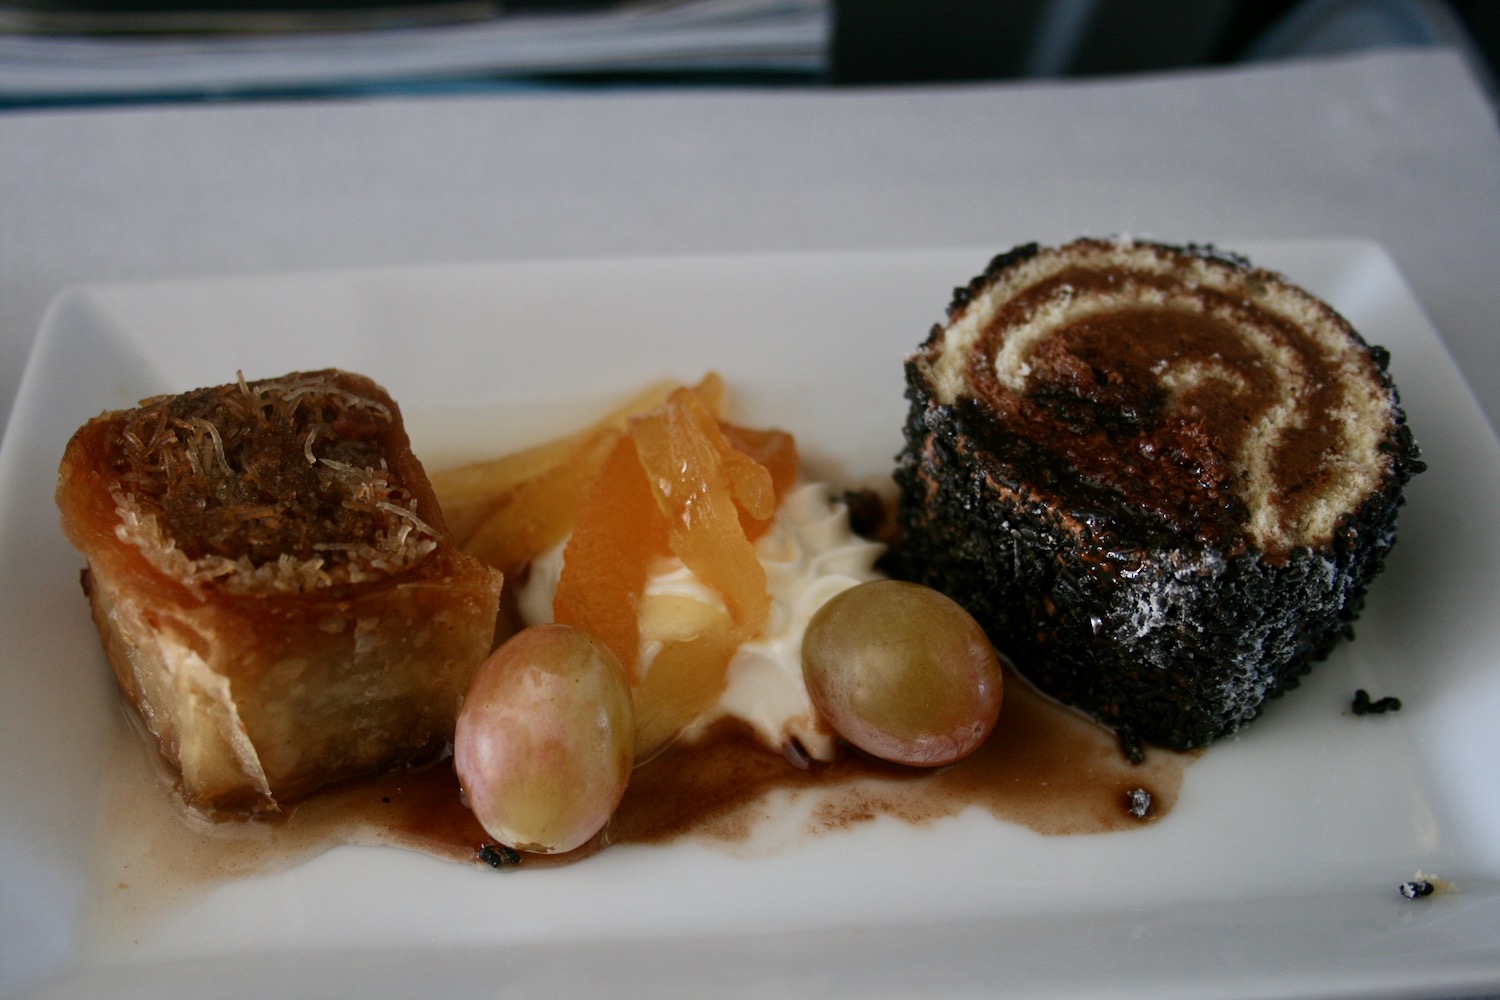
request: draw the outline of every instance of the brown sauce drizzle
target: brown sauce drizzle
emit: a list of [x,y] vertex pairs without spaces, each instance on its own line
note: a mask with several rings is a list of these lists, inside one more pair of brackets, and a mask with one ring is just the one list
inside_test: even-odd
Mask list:
[[[800,768],[767,748],[739,724],[721,724],[699,743],[674,747],[638,768],[619,810],[604,831],[585,847],[564,856],[520,855],[520,868],[544,867],[581,861],[608,847],[697,839],[735,849],[751,843],[771,809],[776,792],[811,797],[802,836],[838,835],[884,815],[923,825],[974,807],[1047,835],[1102,833],[1130,829],[1165,818],[1177,800],[1186,767],[1197,755],[1154,750],[1143,765],[1128,764],[1111,732],[1043,696],[1012,674],[1007,676],[1004,708],[994,734],[974,755],[951,767],[932,771],[900,768],[848,752],[832,763]],[[280,821],[229,821],[154,838],[158,866],[181,867],[180,877],[191,882],[280,870],[338,845],[355,844],[399,847],[482,867],[481,850],[493,842],[464,804],[450,758],[426,768],[346,783],[301,803]],[[1132,793],[1147,792],[1151,806],[1143,817],[1131,814]]]
[[[807,832],[815,835],[851,828],[884,815],[920,825],[954,815],[974,805],[998,818],[1050,835],[1112,832],[1159,820],[1170,811],[1180,791],[1184,768],[1195,756],[1155,751],[1142,766],[1127,763],[1113,734],[1042,695],[1010,673],[999,725],[988,741],[971,756],[952,766],[934,771],[897,767],[849,752],[831,763],[800,771],[760,747],[753,736],[735,727],[722,727],[706,746],[686,746],[640,770],[607,833],[614,843],[659,842],[694,835],[730,841],[750,838],[760,815],[757,806],[772,790],[812,790],[818,797]],[[1149,792],[1153,806],[1144,818],[1130,814],[1130,794],[1139,788]]]

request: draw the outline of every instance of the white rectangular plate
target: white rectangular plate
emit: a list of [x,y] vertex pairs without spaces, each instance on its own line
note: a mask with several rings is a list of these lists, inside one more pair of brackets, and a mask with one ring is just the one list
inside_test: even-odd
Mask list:
[[[341,848],[279,874],[245,879],[189,878],[151,850],[151,825],[117,803],[118,776],[139,770],[77,581],[81,560],[61,537],[51,496],[58,459],[71,432],[90,416],[153,394],[330,365],[363,372],[383,383],[401,403],[428,466],[515,447],[582,424],[634,390],[663,377],[725,373],[738,420],[793,430],[817,473],[847,482],[889,471],[904,413],[901,361],[941,316],[952,288],[983,268],[986,250],[537,262],[246,277],[81,288],[62,295],[48,315],[24,379],[0,460],[0,994],[35,996],[597,997],[814,996],[1389,996],[1500,990],[1500,638],[1496,583],[1500,450],[1449,357],[1386,254],[1368,243],[1300,242],[1233,246],[1332,300],[1370,340],[1392,350],[1394,373],[1431,470],[1412,483],[1397,548],[1372,593],[1358,636],[1240,737],[1220,743],[1189,769],[1179,805],[1163,822],[1124,834],[1046,838],[974,811],[920,828],[892,820],[752,851],[691,842],[613,849],[571,868],[493,874],[391,849]],[[1396,888],[1420,870],[1450,879],[1459,891],[1410,902]],[[1347,708],[1357,687],[1404,701],[1397,714],[1355,718]]]

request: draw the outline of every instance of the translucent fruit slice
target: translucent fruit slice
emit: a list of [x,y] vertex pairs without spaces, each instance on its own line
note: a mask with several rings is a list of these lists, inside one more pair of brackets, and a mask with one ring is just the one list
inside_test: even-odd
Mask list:
[[726,457],[726,466],[732,470],[746,461],[763,470],[768,478],[770,493],[769,507],[765,505],[764,487],[758,478],[746,475],[745,487],[753,492],[753,496],[741,496],[737,489],[736,498],[745,535],[753,541],[761,536],[769,527],[781,500],[796,482],[799,468],[799,457],[794,437],[783,431],[745,428],[721,421],[719,425],[725,443],[730,446],[733,457]]
[[679,384],[663,380],[638,393],[583,430],[493,459],[433,473],[430,478],[450,529],[461,546],[505,497],[527,482],[545,474],[570,460],[578,448],[593,435],[605,428],[623,431],[629,417],[661,405]]
[[621,435],[582,497],[572,537],[568,541],[553,608],[556,621],[586,629],[610,648],[625,667],[629,677],[636,683],[640,636],[638,607],[651,563],[669,553],[667,523],[657,505],[631,437]]
[[531,559],[559,543],[573,530],[583,495],[624,433],[613,426],[595,429],[574,446],[568,459],[517,485],[502,495],[463,545],[465,551],[489,565],[499,569],[510,579],[521,579],[520,572]]
[[[760,631],[771,606],[764,572],[741,521],[741,506],[755,516],[772,517],[776,500],[770,471],[730,444],[716,420],[690,391],[675,393],[664,406],[631,420],[630,432],[658,508],[666,523],[670,550],[706,585],[721,595],[726,611],[707,620],[673,626],[690,637],[667,639],[645,672],[636,693],[638,756],[649,755],[715,704],[725,685],[727,667],[739,645]],[[665,633],[669,629],[653,624],[653,629]]]
[[[636,720],[636,760],[644,760],[670,742],[679,732],[714,706],[725,688],[727,667],[740,644],[739,631],[727,615],[699,601],[698,608],[690,610],[684,609],[686,619],[703,627],[694,637],[665,642],[646,670],[643,679],[634,692]],[[683,631],[680,625],[673,630]]]
[[658,506],[667,519],[670,549],[698,578],[721,594],[743,639],[759,630],[770,607],[765,574],[741,525],[736,495],[749,497],[758,512],[765,510],[764,498],[757,495],[763,488],[774,513],[769,474],[758,465],[765,482],[756,485],[751,469],[739,464],[732,476],[722,460],[725,454],[744,455],[731,447],[713,416],[706,411],[692,392],[684,390],[674,393],[666,405],[632,419],[629,429]]

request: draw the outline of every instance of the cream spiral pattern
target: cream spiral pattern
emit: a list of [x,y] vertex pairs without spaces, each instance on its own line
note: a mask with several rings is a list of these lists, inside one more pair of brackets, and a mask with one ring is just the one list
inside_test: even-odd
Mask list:
[[[1368,348],[1334,309],[1274,274],[1216,255],[1124,240],[1083,240],[1009,261],[962,292],[940,337],[912,361],[925,366],[937,400],[946,405],[972,399],[1000,416],[1002,425],[1051,449],[1082,421],[1110,429],[1108,446],[1131,461],[1177,445],[1162,438],[1162,427],[1206,454],[1209,440],[1225,486],[1242,506],[1245,536],[1267,553],[1326,542],[1341,519],[1376,489],[1391,466],[1387,444],[1395,403]],[[1078,439],[1068,457],[1088,477],[1090,457],[1106,445]]]

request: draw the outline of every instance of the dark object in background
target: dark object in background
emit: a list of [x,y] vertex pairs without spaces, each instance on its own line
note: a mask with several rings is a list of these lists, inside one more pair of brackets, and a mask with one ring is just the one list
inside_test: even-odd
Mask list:
[[1090,75],[1201,65],[1221,61],[1237,39],[1251,38],[1294,3],[1242,2],[1238,0],[1098,0],[1084,4],[1039,0],[993,3],[958,0],[836,0],[832,74],[836,84],[890,83],[920,80],[942,81]]
[[837,85],[1095,76],[1205,66],[1405,45],[1448,45],[1460,50],[1492,93],[1500,54],[1500,5],[1490,0],[1071,0],[833,0],[835,15],[830,77]]

